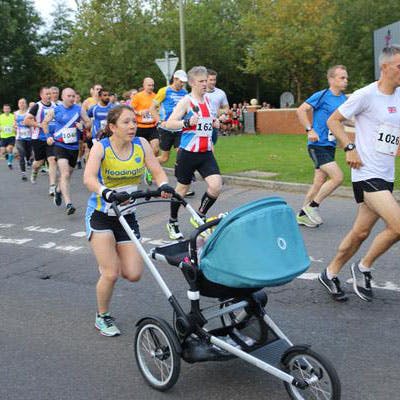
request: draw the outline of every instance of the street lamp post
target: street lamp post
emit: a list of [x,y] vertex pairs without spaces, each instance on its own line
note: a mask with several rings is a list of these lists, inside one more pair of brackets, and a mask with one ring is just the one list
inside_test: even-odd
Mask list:
[[184,19],[183,0],[179,0],[179,13],[180,33],[180,48],[181,68],[185,71],[186,71],[186,67],[185,46],[185,40]]

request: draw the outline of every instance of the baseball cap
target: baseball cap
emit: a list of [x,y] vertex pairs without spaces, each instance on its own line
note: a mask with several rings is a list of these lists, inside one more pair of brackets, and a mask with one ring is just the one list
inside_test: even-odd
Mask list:
[[173,76],[175,78],[181,79],[180,80],[183,82],[187,82],[188,80],[186,72],[183,70],[176,70]]

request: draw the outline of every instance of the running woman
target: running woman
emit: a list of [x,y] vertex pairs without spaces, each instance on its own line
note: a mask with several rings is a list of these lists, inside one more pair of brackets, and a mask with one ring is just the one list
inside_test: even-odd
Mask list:
[[28,107],[27,102],[25,98],[21,98],[18,102],[18,110],[14,113],[16,134],[16,145],[19,155],[19,161],[21,172],[21,178],[23,181],[27,181],[26,170],[26,166],[31,156],[32,151],[31,136],[32,132],[30,127],[24,125],[23,122],[25,118],[28,111]]
[[11,112],[11,107],[7,104],[3,104],[3,114],[0,114],[0,135],[2,146],[5,149],[8,168],[11,170],[13,167],[13,161],[14,155],[13,151],[15,143],[14,115]]
[[[115,284],[119,276],[133,282],[138,281],[141,277],[143,269],[142,258],[119,222],[109,205],[120,196],[136,191],[146,167],[150,170],[159,186],[162,197],[169,197],[168,193],[173,193],[173,189],[167,184],[167,177],[156,158],[148,142],[143,138],[136,137],[137,126],[134,113],[130,106],[122,105],[116,107],[109,111],[105,131],[106,137],[94,143],[84,173],[84,183],[92,194],[89,199],[86,215],[87,236],[98,263],[100,275],[96,288],[98,308],[95,321],[95,326],[104,336],[115,336],[121,334],[109,312],[111,298]],[[125,210],[125,217],[128,223],[135,232],[136,236],[140,238],[139,228],[133,209]]]
[[[79,149],[79,141],[83,127],[80,120],[82,120],[86,127],[90,127],[90,121],[82,107],[75,103],[75,92],[72,88],[67,88],[62,91],[62,104],[56,106],[54,110],[50,110],[43,122],[43,129],[47,138],[47,144],[54,147],[54,152],[60,174],[59,179],[59,184],[55,191],[54,201],[57,206],[61,206],[63,197],[65,202],[67,215],[72,215],[76,210],[72,203],[70,191],[70,183],[72,172],[76,165]],[[54,119],[55,123],[53,132],[49,132],[49,123]]]
[[[219,122],[212,114],[210,103],[206,94],[207,84],[207,69],[202,66],[195,66],[188,72],[188,80],[192,90],[190,94],[181,99],[169,118],[166,122],[166,128],[175,130],[182,129],[182,134],[175,167],[175,174],[178,182],[175,191],[184,197],[189,188],[194,172],[198,171],[207,184],[207,189],[202,198],[198,212],[201,217],[205,218],[206,213],[215,202],[221,192],[222,180],[216,160],[213,153],[212,133],[214,128],[219,129]],[[170,217],[167,227],[170,239],[174,240],[183,238],[178,222],[178,212],[180,204],[172,201]]]

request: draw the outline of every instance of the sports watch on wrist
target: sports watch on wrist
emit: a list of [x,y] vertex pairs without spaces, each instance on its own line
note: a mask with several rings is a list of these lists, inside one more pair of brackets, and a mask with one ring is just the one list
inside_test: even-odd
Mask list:
[[305,129],[305,130],[307,133],[311,131],[313,128],[311,126],[307,126]]
[[351,143],[347,144],[344,148],[344,150],[345,152],[350,151],[355,149],[356,147],[354,143]]

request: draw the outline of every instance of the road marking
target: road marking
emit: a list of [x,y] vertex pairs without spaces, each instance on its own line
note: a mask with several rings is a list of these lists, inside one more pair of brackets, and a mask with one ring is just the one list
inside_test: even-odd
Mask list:
[[42,245],[39,246],[39,248],[49,249],[55,247],[56,245],[57,244],[53,242],[50,242],[46,243]]
[[0,223],[0,228],[9,228],[13,226],[15,226],[15,224],[9,223],[11,224],[4,223]]
[[76,237],[84,237],[86,236],[86,232],[82,231],[81,231],[79,232],[78,232],[71,234],[71,236]]
[[3,238],[1,235],[0,237],[0,243],[14,244],[21,245],[33,240],[30,238],[21,239]]
[[74,252],[80,249],[82,249],[82,246],[58,246],[54,248],[57,250],[67,251],[70,252]]
[[48,233],[55,234],[63,231],[66,230],[62,228],[60,229],[48,227],[46,228],[42,228],[39,226],[28,226],[30,227],[25,227],[24,230],[37,232],[44,233]]

